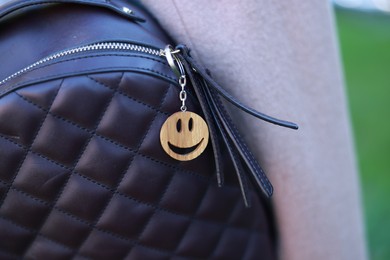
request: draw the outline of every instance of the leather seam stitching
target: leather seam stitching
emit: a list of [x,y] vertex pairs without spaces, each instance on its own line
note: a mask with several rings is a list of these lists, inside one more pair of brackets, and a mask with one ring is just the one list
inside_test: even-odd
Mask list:
[[[40,227],[40,228],[38,228],[34,238],[29,246],[33,245],[34,242],[38,233],[41,233],[41,229],[42,229],[43,225],[51,214],[52,211],[54,207],[57,203],[61,197],[68,184],[70,179],[71,179],[72,174],[70,173],[64,183],[59,190],[58,194],[54,200],[53,205],[44,219]],[[74,171],[78,163],[85,151],[88,146],[94,135],[90,135],[88,139],[85,141],[84,145],[75,162],[73,163],[71,172],[72,172]],[[105,108],[102,113],[100,118],[98,119],[94,129],[91,131],[95,133],[101,121],[105,114],[108,107],[111,103],[113,98],[114,97],[116,92],[114,90],[110,99],[107,103]],[[27,249],[23,255],[24,255],[25,258],[28,251]],[[48,109],[48,111],[50,111],[52,106],[54,101]],[[123,72],[121,79],[122,79],[124,74]]]
[[[173,255],[177,255],[177,251],[180,247],[180,246],[183,242],[184,238],[194,223],[195,217],[197,214],[201,206],[202,205],[207,193],[210,188],[211,184],[211,182],[210,180],[204,191],[202,196],[197,203],[197,205],[193,214],[189,216],[190,223],[188,224],[181,237],[181,238],[173,251]],[[219,224],[218,226],[220,226]]]
[[[197,178],[204,180],[208,180],[209,178],[194,172],[186,170],[182,170],[177,167],[171,165],[167,163],[163,162],[151,157],[135,151],[135,150],[107,137],[97,133],[95,133],[96,136],[115,145],[115,146],[119,147],[148,159],[152,161],[165,166],[196,177]],[[91,134],[91,130],[82,126],[81,126],[75,122],[72,121],[54,113],[49,111],[49,114],[54,117],[58,119],[74,126],[90,134]],[[25,101],[30,103],[35,106],[44,111],[48,110],[36,104],[30,100],[23,96],[18,93],[17,95],[24,99]],[[59,163],[53,160],[49,159],[51,161],[57,164],[62,165],[62,164]],[[226,187],[234,189],[236,187],[226,185]],[[69,169],[68,167],[63,165],[63,166],[67,169]],[[3,137],[7,140],[9,138]],[[21,144],[20,147],[24,148]],[[35,152],[33,153],[40,154],[36,152]]]
[[[149,218],[148,222],[147,220],[144,226],[141,230],[139,234],[137,239],[135,241],[135,245],[140,245],[139,237],[140,237],[146,228],[157,211],[157,206],[158,208],[169,187],[175,172],[175,171],[171,173],[170,180],[165,184],[165,188],[164,191],[160,197],[159,201],[156,204],[153,212]],[[156,114],[152,121],[152,122],[149,126],[148,130],[141,143],[137,150],[141,147],[144,140],[149,133],[150,130],[152,125],[156,118],[157,114]],[[168,94],[171,87],[171,85],[169,85],[163,97],[159,107],[161,108]],[[125,253],[126,257],[132,252],[133,248],[134,247],[130,247],[128,251]]]
[[[134,98],[120,90],[118,90],[118,94],[119,94],[128,98],[151,109],[159,113],[161,113],[167,115],[170,113],[166,112],[165,112],[161,110],[161,106],[157,107],[154,107],[143,102],[138,99]],[[99,84],[107,88],[112,90],[113,89],[109,86],[101,82],[100,82],[92,77],[93,76],[87,75],[86,77]]]
[[[71,58],[64,60],[57,61],[52,63],[40,66],[32,69],[25,73],[28,73],[41,69],[51,66],[66,62],[74,61],[91,58],[100,57],[125,57],[140,58],[147,59],[158,62],[162,64],[166,65],[165,63],[157,59],[140,55],[132,54],[123,55],[117,54],[102,54],[98,55],[92,55],[88,56]],[[19,83],[15,85],[12,85],[6,88],[0,92],[0,96],[3,95],[8,92],[15,88],[37,81],[46,79],[52,77],[57,77],[63,75],[67,75],[64,73],[58,73],[60,74],[55,74],[49,77],[40,77],[36,79]],[[133,67],[129,66],[128,68],[139,69],[147,71],[153,72],[171,80],[176,81],[175,78],[173,78],[167,75],[155,70],[147,68],[141,67]],[[85,70],[85,73],[88,73],[90,71],[95,71],[93,70]],[[115,68],[117,67],[104,67],[106,69]]]
[[[237,197],[234,206],[230,209],[229,216],[225,224],[228,227],[223,230],[218,238],[217,242],[214,247],[214,249],[211,253],[209,257],[210,259],[214,259],[212,258],[215,257],[215,254],[223,239],[223,236],[227,229],[229,228],[228,223],[232,221],[232,218],[234,214],[237,210],[238,205],[239,206],[242,199],[243,198]],[[247,230],[250,231],[247,233],[251,234],[257,231],[252,228]],[[241,258],[244,259],[246,258]]]
[[[179,172],[180,174],[184,174],[192,176],[196,178],[207,182],[210,178],[188,170],[184,170],[164,162],[158,160],[154,158],[141,153],[140,152],[136,153],[134,149],[121,144],[114,140],[112,140],[107,137],[103,136],[99,134],[95,134],[95,136],[113,144],[118,147],[122,148],[130,152],[138,155],[151,161],[172,169]],[[92,133],[89,129],[82,127],[71,121],[58,115],[54,114],[50,111],[50,115],[60,120],[70,124],[83,130],[88,133]],[[62,164],[35,151],[32,151],[32,153],[37,155],[44,159],[53,163],[67,170],[71,170],[69,167]],[[27,149],[26,147],[0,134],[0,137],[14,144],[23,149]],[[235,186],[227,185],[225,183],[224,188],[235,189],[239,189]],[[96,181],[84,175],[77,174],[91,181]],[[98,184],[107,189],[110,189],[110,187],[104,184],[98,183]],[[25,101],[29,102],[28,100]]]
[[[134,154],[129,161],[127,166],[126,168],[121,175],[120,179],[117,182],[111,195],[111,196],[103,207],[98,216],[96,221],[93,224],[93,228],[97,228],[97,225],[114,197],[114,196],[118,191],[118,189],[131,166],[134,160],[135,156]],[[169,86],[165,92],[161,100],[157,111],[155,111],[155,114],[150,123],[145,134],[144,135],[141,139],[136,149],[136,153],[139,150],[150,131],[151,127],[153,124],[158,115],[158,111],[162,106],[165,100],[171,86],[169,84]],[[80,254],[78,251],[88,239],[93,229],[92,229],[88,235],[85,238],[78,249],[75,250],[77,250],[74,255]],[[102,85],[108,87],[103,83],[102,83],[97,80],[90,77],[89,78],[98,83]],[[119,90],[121,82],[123,81],[121,80],[118,85],[117,90]],[[136,240],[134,246],[135,246],[139,244]],[[122,78],[123,80],[124,74],[124,72]]]
[[[25,150],[25,153],[22,158],[19,165],[15,172],[9,185],[9,186],[0,201],[0,210],[10,190],[13,185],[15,180],[19,173],[19,172],[23,165],[29,153],[32,149],[33,144],[34,144],[37,137],[38,136],[41,129],[44,124],[49,113],[48,111],[43,111],[44,113],[41,118],[41,120],[37,129],[33,136],[32,140]],[[52,105],[59,92],[64,81],[65,80],[62,80],[59,85],[57,90],[55,94],[54,94],[50,103]]]
[[[87,233],[87,234],[81,242],[79,246],[75,248],[75,250],[72,255],[72,257],[74,257],[79,254],[80,249],[88,239],[93,231],[97,228],[97,224],[100,219],[100,218],[111,201],[113,197],[118,186],[117,186],[113,189],[115,190],[110,190],[111,195],[103,207],[103,209],[99,214],[96,221],[91,221],[90,229]],[[112,102],[116,94],[119,90],[122,81],[124,77],[125,73],[122,73],[122,74],[117,84],[117,86],[114,90],[110,88],[113,92],[111,97],[104,110],[97,124],[95,129],[92,134],[90,140],[93,138],[100,124],[100,123],[106,114],[108,109]],[[123,171],[120,178],[124,178],[123,177],[127,171],[133,160],[135,155],[131,155],[131,158],[130,158],[127,166]],[[101,83],[96,80],[93,81],[104,87],[106,87],[106,85]],[[93,78],[87,77],[91,80]]]
[[[240,146],[242,151],[246,156],[250,158],[250,160],[247,160],[258,175],[261,176],[260,180],[264,187],[267,191],[269,194],[271,191],[271,189],[269,181],[267,181],[266,176],[264,172],[258,171],[254,164],[252,160],[252,158],[254,158],[253,154],[250,152],[245,142],[237,142],[239,146]],[[237,130],[235,126],[229,117],[226,117],[226,112],[224,108],[222,107],[221,102],[219,98],[215,99],[220,105],[221,108],[224,113],[221,113],[222,117],[230,124],[227,124],[228,128],[231,130],[232,134],[237,140],[241,140],[242,139]]]
[[[87,177],[77,173],[74,171],[72,172],[74,172],[80,176],[84,178],[86,178],[90,181],[92,180]],[[99,183],[92,181],[93,183],[97,184],[102,187],[107,188],[105,187]],[[241,229],[241,227],[231,227],[233,228],[237,228]],[[54,208],[61,211],[61,209],[60,209],[56,207]],[[181,216],[183,216],[187,218],[188,218],[188,216],[182,215]],[[196,221],[205,222],[202,220],[198,220]],[[70,169],[67,167],[65,167],[68,171]],[[72,215],[70,214],[66,214],[68,215],[72,217]],[[177,214],[173,213],[173,214],[178,215],[180,216],[181,215]],[[206,222],[210,222],[209,221],[206,220]],[[59,163],[53,162],[57,164]],[[210,223],[214,224],[216,223],[212,223],[212,222]],[[100,230],[103,232],[105,231]],[[64,166],[60,165],[61,166],[63,167]],[[90,223],[87,224],[90,225]],[[171,213],[173,212],[168,212]],[[26,101],[28,101],[27,99]],[[36,153],[35,151],[34,153]],[[45,159],[47,159],[46,157]],[[127,195],[126,197],[128,197]],[[155,206],[154,208],[156,208]],[[65,211],[64,213],[66,213]]]
[[[14,175],[7,192],[5,194],[3,199],[0,203],[0,205],[3,205],[3,203],[7,197],[8,194],[13,186],[16,179],[28,155],[32,150],[32,148],[47,118],[49,114],[49,111],[43,111],[44,113],[41,120],[40,124],[38,128],[34,134],[34,136],[30,144],[25,151],[24,157],[23,158],[17,170],[16,171],[15,175]],[[59,85],[58,88],[52,98],[50,102],[50,107],[51,107],[59,93],[60,90],[64,82],[64,80],[62,80]],[[31,243],[28,247],[24,249],[24,252],[27,252],[30,247],[33,244]],[[32,242],[34,239],[33,237]],[[21,254],[24,255],[24,254],[25,253]]]
[[[167,192],[168,191],[174,177],[176,171],[172,171],[174,172],[171,172],[171,176],[170,176],[168,181],[165,185],[164,191],[162,193],[157,203],[156,202],[156,207],[151,215],[144,225],[139,234],[137,237],[136,241],[139,245],[140,241],[140,238],[143,234],[151,221],[156,214],[157,211],[158,213],[157,207],[160,207],[161,202],[165,196]],[[129,257],[133,250],[133,248],[131,248],[125,253],[126,257],[125,258]],[[168,250],[168,254],[170,253]]]
[[[128,199],[140,204],[153,208],[157,211],[165,212],[172,215],[182,217],[189,219],[191,216],[181,214],[174,212],[168,210],[160,207],[158,205],[154,205],[146,202],[143,202],[128,195],[117,192],[117,194]],[[78,222],[80,222],[91,227],[91,223],[88,221],[80,218],[54,205],[52,208]],[[115,237],[125,241],[132,241],[132,240],[114,232],[97,227],[95,229],[101,232]],[[44,204],[48,204],[50,203],[38,198],[37,198],[30,194],[23,191],[15,187],[11,187],[16,191],[40,203]],[[260,235],[264,234],[262,230],[258,230],[247,228],[235,226],[230,225],[228,228],[241,230],[258,233]],[[211,220],[201,219],[194,219],[194,221],[199,222],[203,222],[208,223],[212,225],[220,226],[224,224],[215,223]],[[53,241],[58,244],[63,244],[60,242],[47,237],[39,232],[38,235]],[[81,175],[77,172],[73,172],[80,176],[86,178],[86,176]],[[102,187],[104,186],[99,183],[92,181],[94,183]],[[2,136],[1,137],[6,140],[13,143],[13,141],[7,139]],[[14,223],[22,227],[24,227],[23,225],[16,223]],[[66,245],[64,243],[65,248],[71,248]],[[149,247],[141,244],[140,244],[140,246]],[[48,159],[42,156],[41,156],[41,158]],[[59,165],[65,168],[66,170],[66,167]],[[25,227],[26,229],[30,228]]]
[[[22,229],[31,233],[34,233],[35,230],[20,224],[4,216],[1,216],[0,214],[0,218],[16,226],[21,229]],[[73,250],[72,248],[60,242],[58,242],[44,235],[40,234],[41,237],[58,245],[69,250]]]
[[[85,176],[80,175],[80,176],[85,177]],[[99,184],[98,182],[97,184]],[[128,197],[127,195],[126,197]],[[102,232],[104,232],[103,230]],[[50,112],[50,111],[49,110],[49,112]],[[21,147],[22,147],[22,146],[21,145]],[[234,228],[234,227],[233,226],[233,228]]]
[[[192,215],[187,215],[178,213],[158,206],[150,203],[144,202],[130,196],[117,191],[115,193],[132,201],[145,206],[156,209],[158,211],[174,215],[180,217],[190,219]],[[45,205],[50,205],[54,203],[49,202],[35,196],[18,188],[13,186],[12,189],[28,197],[33,200]],[[54,206],[53,208],[67,215],[72,218],[74,218],[78,221],[83,223],[87,225],[92,225],[88,220],[84,220],[72,214],[57,206]],[[221,226],[225,224],[220,224],[211,220],[203,219],[195,219],[195,221],[208,223],[212,225]],[[86,179],[91,182],[109,191],[113,191],[113,190],[103,186],[84,176],[76,172],[72,172],[75,174]],[[251,228],[246,228],[232,225],[228,228],[250,231],[254,230],[256,232],[262,232],[262,230],[258,230]],[[99,228],[104,232],[107,230]],[[111,232],[108,229],[107,232]],[[236,202],[237,204],[238,198]]]

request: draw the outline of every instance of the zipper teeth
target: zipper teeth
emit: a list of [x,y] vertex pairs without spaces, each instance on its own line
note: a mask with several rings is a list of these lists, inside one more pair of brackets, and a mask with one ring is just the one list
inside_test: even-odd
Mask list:
[[102,42],[104,43],[99,43],[87,45],[67,50],[56,53],[46,57],[20,70],[4,79],[0,81],[0,85],[1,85],[14,78],[33,69],[38,66],[53,60],[66,56],[78,53],[97,50],[122,50],[135,51],[149,54],[157,56],[161,56],[161,50],[151,48],[139,45],[127,43],[115,42]]

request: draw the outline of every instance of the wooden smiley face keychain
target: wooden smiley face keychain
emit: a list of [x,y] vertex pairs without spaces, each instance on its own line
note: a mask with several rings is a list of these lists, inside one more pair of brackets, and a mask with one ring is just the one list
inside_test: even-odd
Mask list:
[[181,111],[175,113],[168,117],[162,126],[160,132],[160,142],[165,152],[174,159],[182,161],[188,161],[196,158],[206,149],[209,139],[209,132],[207,124],[202,117],[195,113],[187,111],[187,108],[185,102],[187,98],[187,94],[185,90],[186,82],[186,77],[184,68],[181,62],[174,54],[171,47],[169,45],[164,49],[164,54],[169,64],[175,73],[179,78],[179,85],[182,87],[179,95],[181,103]]

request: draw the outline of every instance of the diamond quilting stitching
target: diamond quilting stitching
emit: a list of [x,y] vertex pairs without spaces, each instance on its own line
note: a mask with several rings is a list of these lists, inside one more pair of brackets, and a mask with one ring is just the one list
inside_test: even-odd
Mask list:
[[[157,106],[159,107],[152,106],[133,97],[118,89],[117,92],[119,94],[127,98],[151,109],[159,113],[166,114],[164,115],[168,115],[168,113],[160,110],[162,106]],[[114,89],[110,86],[99,81],[91,76],[87,76],[88,78],[105,87],[112,90]],[[168,93],[164,93],[166,94],[162,96],[164,96]],[[167,92],[169,90],[168,88]]]
[[[155,162],[168,167],[181,173],[184,173],[192,175],[200,179],[207,181],[209,178],[196,172],[191,171],[183,169],[181,169],[175,165],[169,164],[149,156],[142,153],[122,144],[103,135],[97,134],[99,133],[94,133],[94,135],[103,139],[119,147],[127,150]],[[90,134],[92,134],[91,130],[79,125],[78,124],[60,116],[55,114],[48,110],[36,104],[22,95],[17,94],[26,101],[34,105],[44,111],[49,113],[53,117],[68,123]],[[237,189],[237,187],[225,184],[224,188],[228,188]],[[13,141],[8,138],[0,135],[0,137],[8,140],[11,142]],[[55,163],[61,164],[55,161],[50,160]],[[22,145],[18,144],[19,146],[24,148]],[[160,112],[165,114],[165,112],[158,111]],[[33,152],[39,155],[39,153]]]
[[[214,248],[213,251],[210,252],[209,257],[212,258],[215,256],[215,252],[216,252],[220,244],[225,233],[228,228],[225,228],[220,234],[216,243],[213,248]],[[230,222],[230,221],[235,211],[236,213],[237,208],[239,207],[241,198],[239,197],[238,197],[235,202],[235,206],[231,208],[231,209],[228,216],[229,216],[226,220],[225,226],[226,225]],[[255,229],[250,229],[249,232],[250,233],[254,232]]]
[[[156,203],[157,206],[158,208],[161,202],[161,201],[168,190],[171,182],[173,178],[175,172],[173,172],[169,179],[169,180],[166,185],[166,187],[162,193],[161,194],[160,200]],[[150,222],[153,218],[157,210],[154,210],[153,214],[150,216],[148,220],[145,224],[141,230],[139,237],[142,236],[142,235],[148,226]],[[133,247],[131,247],[125,255],[126,255],[126,259],[132,251]],[[140,245],[139,238],[138,238],[135,244],[136,245]]]
[[69,254],[70,256],[71,249],[65,247],[53,241],[41,236],[38,236],[35,241],[34,243],[29,250],[30,253],[29,253],[28,257],[33,256],[38,256],[38,258],[43,259],[39,256],[43,255],[48,258],[45,259],[55,259],[60,257],[63,259],[68,259]]
[[[107,207],[110,203],[114,195],[121,183],[126,173],[128,168],[130,168],[134,158],[134,155],[131,160],[129,160],[126,170],[121,173],[121,178],[120,176],[119,180],[114,188],[114,192],[112,192],[111,196],[106,203],[97,218],[93,225],[94,226],[96,226],[99,221],[101,217],[104,213]],[[146,128],[147,130],[144,135],[139,142],[138,147],[134,150],[138,151],[140,147],[141,147],[143,142],[149,133],[151,129],[151,127],[154,121],[157,116],[157,111],[149,124],[150,125]],[[161,100],[160,104],[158,108],[160,108],[163,104],[165,100],[166,95],[168,92],[169,88],[167,88],[167,89]],[[76,250],[75,255],[77,255],[79,250],[82,249],[83,245],[88,239],[89,235],[88,235],[81,244],[78,250]],[[103,85],[105,85],[94,79],[93,80],[95,81]],[[117,88],[119,88],[120,82]]]
[[[14,175],[6,193],[4,195],[2,199],[1,197],[0,204],[0,209],[3,204],[3,203],[9,192],[14,181],[28,154],[31,150],[32,145],[34,144],[35,140],[38,135],[40,130],[44,124],[45,121],[49,113],[48,112],[44,114],[39,126],[36,132],[35,133],[33,138],[28,148],[27,148],[24,156],[20,163],[20,164]],[[54,101],[59,92],[60,89],[64,81],[61,81],[60,85],[57,88],[57,90],[52,99],[50,103],[52,104]]]
[[[108,102],[107,101],[106,107],[101,115],[101,116],[96,124],[94,131],[94,133],[97,129],[101,119],[102,119],[105,113],[105,109],[107,109],[116,92],[114,90],[113,92],[111,95],[112,95]],[[92,134],[86,142],[84,146],[72,168],[74,169],[76,166],[83,153],[91,139],[92,139],[93,135]],[[71,175],[70,173],[68,179],[60,190],[55,200],[54,201],[53,205],[55,205],[61,196],[63,191],[67,185]],[[41,227],[47,218],[50,214],[51,213],[48,213],[45,219],[42,223]],[[28,249],[25,251],[25,255],[28,254],[29,249]],[[119,81],[122,79],[123,75],[122,73],[122,75]],[[52,103],[50,104],[53,104],[55,99],[54,99]],[[50,111],[50,107],[48,110]],[[33,244],[32,242],[31,245]]]
[[[48,109],[48,111],[49,111],[49,110]],[[40,235],[40,234],[39,233],[39,235]]]
[[198,211],[201,206],[203,202],[206,197],[207,192],[211,185],[211,181],[210,180],[208,187],[207,185],[205,192],[204,190],[203,194],[199,200],[196,204],[195,210],[192,216],[190,216],[190,221],[187,227],[184,231],[181,238],[177,244],[175,249],[173,251],[173,255],[178,255],[178,250],[180,247],[181,242],[182,244],[183,239],[188,232],[188,231],[191,227],[195,221],[194,221]]
[[[223,224],[205,219],[197,219],[196,213],[202,204],[206,193],[201,198],[194,216],[189,216],[186,214],[181,214],[162,207],[158,203],[157,205],[143,202],[137,199],[122,193],[86,176],[80,174],[71,167],[68,167],[41,154],[31,150],[31,146],[25,148],[23,145],[16,143],[16,141],[0,135],[0,138],[7,140],[20,147],[28,153],[28,151],[56,164],[67,169],[72,173],[68,175],[77,175],[87,180],[95,185],[98,185],[109,191],[113,194],[117,194],[122,197],[153,208],[154,212],[167,212],[174,215],[183,216],[190,219],[191,222],[203,222],[218,226],[224,229],[231,228],[242,230],[246,232],[261,232],[257,229],[252,230],[248,228],[231,226],[227,223]],[[93,129],[92,131],[81,126],[80,125],[60,116],[56,115],[50,109],[45,109],[40,107],[21,95],[18,95],[24,100],[37,106],[47,114],[71,124],[87,132],[91,138],[94,136],[107,141],[118,147],[123,148],[132,153],[136,156],[140,156],[172,169],[172,177],[175,174],[182,174],[192,176],[199,180],[208,182],[211,185],[212,178],[207,177],[198,173],[182,169],[177,166],[161,161],[141,153],[138,149],[142,144],[141,140],[137,149],[133,149],[109,138],[98,134]],[[130,244],[130,245],[157,251],[166,255],[170,255],[173,253],[167,251],[144,245],[137,240],[130,239],[95,226],[100,217],[93,223],[82,219],[60,208],[54,204],[49,203],[51,205],[52,209],[65,215],[74,220],[82,222],[91,227],[91,230],[95,230],[118,238]],[[154,107],[141,102],[141,104],[153,109],[155,113],[154,117],[149,126],[149,129],[143,139],[145,139],[156,116],[161,113],[165,115],[168,113],[161,111],[162,101],[159,107]],[[35,233],[36,237],[47,239],[59,245],[63,245],[68,250],[72,249],[75,255],[82,257],[71,248],[41,234],[39,230],[29,230],[34,233]],[[129,97],[118,91],[119,83],[115,93],[118,95]],[[234,186],[226,186],[225,189],[238,189]],[[83,150],[77,159],[80,159],[84,152]],[[12,189],[19,192],[23,192],[13,187]],[[26,193],[24,194],[34,199],[34,197]],[[85,148],[87,147],[89,141],[86,141]],[[4,183],[7,185],[12,186],[12,183]],[[110,86],[108,88],[115,91],[115,89]],[[43,199],[41,203],[48,204]],[[169,87],[167,89],[166,95],[168,93]],[[131,165],[131,159],[128,164]],[[122,177],[126,174],[124,171]],[[167,185],[167,190],[169,189],[169,185]],[[107,203],[107,206],[110,202],[110,199]],[[132,101],[137,101],[131,98]],[[95,126],[98,127],[99,123]],[[218,246],[213,247],[217,248]]]
[[[233,227],[229,224],[232,217],[234,213],[237,209],[242,203],[241,198],[238,196],[234,202],[234,206],[232,207],[231,208],[225,219],[225,223],[219,223],[219,225],[221,229],[219,232],[218,236],[214,239],[214,245],[208,247],[212,250],[208,252],[204,252],[204,256],[202,256],[202,258],[208,256],[213,256],[220,242],[226,231],[232,229],[232,228],[236,229],[237,227]],[[185,239],[187,232],[188,234],[193,226],[197,221],[194,221],[196,219],[198,211],[199,211],[206,196],[207,192],[205,192],[200,203],[198,205],[194,215],[191,218],[193,221],[191,221],[182,237],[181,242],[181,244],[178,244],[174,252],[175,257],[176,256],[180,256],[184,254],[180,251],[181,246],[184,242],[184,237]],[[243,231],[251,233],[255,232],[259,232],[254,228],[246,230],[245,228]],[[212,183],[210,181],[207,191],[209,191]],[[241,228],[239,228],[236,230],[241,230]]]
[[[141,201],[135,198],[117,191],[116,192],[117,194],[123,197],[136,202],[140,204],[152,207],[160,211],[167,212],[174,215],[185,217],[189,218],[189,215],[184,214],[161,207],[159,207],[153,204]],[[95,185],[97,185],[107,190],[112,191],[112,188],[80,174],[76,171],[73,171],[72,174],[75,174],[87,180]],[[31,152],[38,156],[70,171],[72,169],[52,160],[36,152]],[[53,208],[67,214],[71,217],[83,222],[91,226],[91,223],[85,220],[83,220],[69,213],[58,207],[54,206]],[[212,220],[204,219],[195,219],[193,220],[209,223],[216,225],[225,225],[218,222]],[[261,230],[255,229],[250,229],[245,227],[233,226],[228,226],[231,228],[247,230],[247,231],[262,232]],[[42,201],[42,203],[48,203],[33,196],[27,193],[23,193],[38,201]],[[176,168],[173,170],[178,174],[184,174],[187,172],[181,172]],[[237,205],[231,208],[235,208],[240,201],[238,196],[235,204]],[[17,188],[13,187],[14,190],[21,192],[24,192]],[[198,175],[193,174],[189,173],[192,177],[197,177]],[[209,183],[213,184],[213,179],[209,179]],[[17,145],[22,146],[16,143],[13,144]],[[207,180],[202,178],[205,182]],[[107,230],[102,229],[103,232]],[[11,140],[5,139],[11,142]],[[9,183],[4,182],[7,184]],[[167,166],[169,165],[164,165]]]
[[[66,212],[59,208],[55,207],[53,208],[61,212],[78,221],[81,221],[87,224],[87,225],[91,225],[92,224],[88,222],[78,218],[75,216]],[[114,236],[124,240],[132,242],[130,243],[132,244],[136,242],[129,240],[128,239],[108,231],[97,228],[99,229],[96,229],[102,232],[107,233]],[[123,194],[119,194],[121,195],[129,199],[135,200],[132,198]],[[140,244],[138,245],[148,249],[154,249]],[[166,211],[166,210],[162,208],[156,207],[156,210],[159,210]],[[97,183],[92,180],[89,181],[91,181],[98,185],[102,186],[104,186],[99,183]],[[200,220],[194,219],[197,221],[204,221],[209,222],[206,220]],[[220,225],[220,223],[214,223],[212,224],[219,225]],[[139,203],[145,203],[143,202],[136,200]],[[40,234],[38,235],[41,236],[45,237],[44,235]],[[155,205],[149,205],[151,206],[155,208]],[[171,213],[176,214],[178,213],[171,212]],[[234,227],[240,229],[242,228],[236,227]],[[108,189],[110,188],[106,187],[104,187]],[[53,241],[57,243],[59,242]],[[254,230],[253,230],[253,231],[257,232]]]
[[[61,95],[53,104],[51,110],[52,113],[63,117],[89,129],[93,129],[111,95],[112,91],[116,91],[114,86],[112,89],[100,87],[102,86],[91,81],[88,77],[82,76],[77,77],[67,78],[63,86],[62,85]],[[122,74],[118,73],[111,76],[115,79]]]
[[[28,228],[7,218],[3,216],[0,216],[0,218],[17,227],[33,234],[37,231],[36,230]],[[62,243],[60,243],[48,237],[41,234],[38,234],[39,236],[60,246],[69,250],[73,250],[72,248]]]
[[[58,115],[54,114],[50,111],[36,104],[29,100],[25,97],[17,94],[26,101],[36,106],[42,110],[49,113],[53,117],[68,123],[88,133],[89,134],[94,135],[103,139],[119,147],[127,150],[143,157],[152,161],[168,167],[180,173],[184,173],[192,175],[196,177],[205,181],[209,181],[209,178],[205,176],[198,173],[182,169],[178,167],[161,161],[157,159],[151,157],[147,155],[145,155],[138,151],[122,144],[105,136],[101,135],[97,133],[93,133],[92,131],[69,120]],[[51,160],[42,155],[43,157],[68,169],[71,169],[62,164],[53,160]],[[237,189],[237,187],[228,185],[230,184],[225,184],[223,188],[228,188]],[[2,136],[6,139],[12,142],[9,138]],[[33,152],[39,155],[41,154],[34,151]],[[24,148],[22,145],[18,144],[19,146]]]
[[[100,228],[98,227],[94,227],[94,229],[99,231],[113,236],[128,242],[133,245],[137,245],[147,249],[156,250],[155,248],[149,247],[138,242],[127,238],[117,234],[111,232]],[[53,206],[53,210],[55,210],[73,219],[74,220],[81,222],[93,228],[93,224],[69,213],[56,206]],[[31,232],[38,232],[37,235],[49,240],[50,240],[57,244],[62,245],[67,248],[71,248],[67,246],[44,235],[36,230],[30,229],[22,226],[22,225],[15,223],[15,224],[28,230]],[[18,190],[16,188],[12,188],[15,190],[22,193],[26,196],[30,197],[39,202],[44,204],[51,205],[51,204],[33,197],[32,196],[28,194]],[[157,211],[164,211],[166,210],[153,206],[155,205],[148,205],[152,207]],[[207,221],[203,221],[192,218],[192,221],[209,223]],[[219,226],[224,224],[217,223],[213,223],[211,221],[210,225],[211,224]],[[168,252],[160,250],[157,251],[161,252],[168,253]],[[245,229],[234,227],[235,228],[245,230]],[[133,200],[135,200],[132,198],[128,198]],[[251,229],[247,231],[251,232]],[[253,230],[254,233],[257,230]],[[137,201],[139,203],[143,203],[138,201]],[[185,216],[183,217],[187,217],[189,216]]]

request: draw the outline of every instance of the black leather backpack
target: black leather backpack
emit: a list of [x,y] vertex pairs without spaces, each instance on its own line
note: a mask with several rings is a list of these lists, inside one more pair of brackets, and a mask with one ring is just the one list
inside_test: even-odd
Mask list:
[[[142,7],[129,1],[87,0],[60,1],[20,0],[0,3],[0,259],[273,259],[275,250],[269,213],[260,190],[269,197],[272,193],[272,187],[235,129],[220,100],[221,96],[254,115],[277,124],[295,127],[289,123],[271,118],[245,107],[234,99],[214,82],[209,72],[196,63],[184,45],[174,49],[165,46],[173,42]],[[186,110],[196,113],[206,120],[210,133],[210,141],[202,154],[194,160],[182,161],[169,157],[160,144],[160,129],[169,116],[180,110],[179,96],[183,98],[181,73],[186,73]]]

